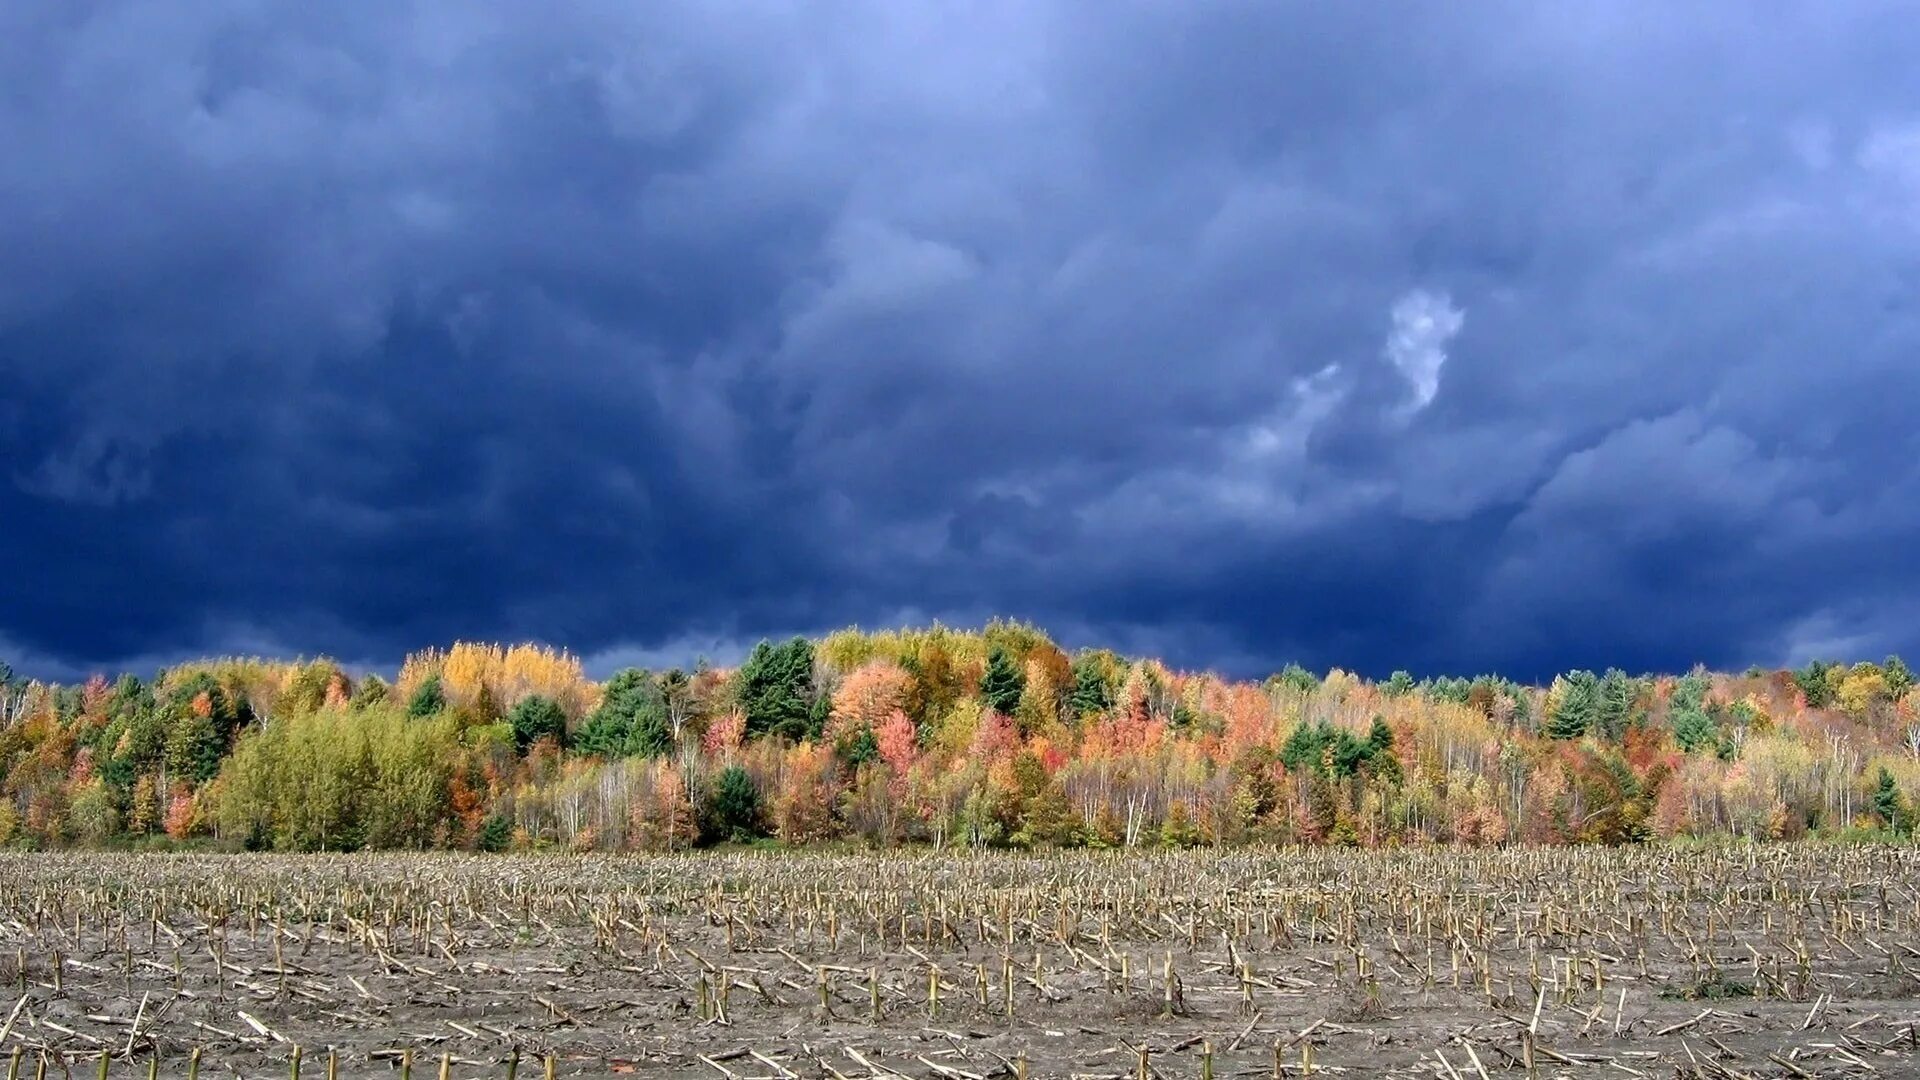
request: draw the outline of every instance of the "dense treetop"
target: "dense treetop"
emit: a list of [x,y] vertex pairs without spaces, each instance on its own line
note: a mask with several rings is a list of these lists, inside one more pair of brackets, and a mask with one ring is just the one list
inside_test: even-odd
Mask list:
[[542,647],[462,644],[409,656],[392,682],[321,660],[216,659],[71,686],[27,681],[0,664],[0,844],[33,845],[179,844],[304,850],[379,847],[672,849],[731,841],[1048,845],[1636,843],[1683,836],[1910,835],[1920,799],[1920,692],[1905,662],[1812,663],[1798,670],[1658,674],[1570,671],[1539,687],[1490,676],[1370,681],[1336,669],[1319,676],[1293,665],[1260,682],[1232,680],[1094,649],[1070,655],[1034,626],[997,620],[978,632],[937,626],[760,643],[737,669],[623,670],[596,684],[570,654]]

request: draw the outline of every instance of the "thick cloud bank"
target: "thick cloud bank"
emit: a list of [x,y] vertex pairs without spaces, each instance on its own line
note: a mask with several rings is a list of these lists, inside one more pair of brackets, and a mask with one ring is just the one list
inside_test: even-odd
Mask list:
[[48,675],[231,649],[382,661],[453,636],[553,640],[592,655],[685,658],[767,633],[1003,612],[1039,620],[1063,636],[1248,672],[1282,664],[1539,674],[1575,664],[1659,668],[1920,650],[1920,67],[1920,27],[1903,4],[1812,3],[1755,14],[1747,5],[935,4],[270,5],[194,2],[17,4],[0,12],[0,654]]

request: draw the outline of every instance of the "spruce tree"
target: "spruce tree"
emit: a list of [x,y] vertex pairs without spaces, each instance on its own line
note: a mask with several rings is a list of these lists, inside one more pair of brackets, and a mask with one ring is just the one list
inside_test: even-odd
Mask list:
[[1074,683],[1069,695],[1069,704],[1075,718],[1084,718],[1105,713],[1112,705],[1111,690],[1099,665],[1090,658],[1083,657],[1072,664]]
[[762,834],[759,824],[759,796],[750,776],[741,766],[731,765],[717,775],[713,796],[709,805],[710,829],[715,838],[737,842],[744,842]]
[[1634,681],[1622,671],[1611,667],[1600,680],[1596,715],[1599,735],[1612,740],[1618,740],[1625,731],[1629,720],[1635,693]]
[[1310,693],[1318,688],[1319,680],[1311,673],[1297,663],[1289,663],[1277,674],[1268,678],[1269,684],[1276,684],[1303,693]]
[[1875,787],[1871,795],[1871,803],[1875,815],[1885,829],[1898,832],[1904,827],[1906,816],[1904,800],[1890,771],[1883,765],[1878,772]]
[[1718,725],[1712,716],[1700,705],[1690,702],[1679,702],[1672,707],[1669,714],[1670,723],[1676,742],[1683,751],[1690,752],[1709,749],[1717,751],[1721,740]]
[[581,752],[609,757],[636,754],[652,757],[661,755],[671,748],[671,736],[654,680],[646,671],[628,667],[616,673],[607,683],[600,704],[587,719],[575,744]]
[[189,710],[177,714],[167,735],[165,762],[170,772],[176,777],[197,784],[210,780],[219,772],[226,744],[212,717]]
[[1835,691],[1831,676],[1832,666],[1820,660],[1812,660],[1803,668],[1792,673],[1792,678],[1802,693],[1809,707],[1816,708],[1825,708],[1833,704]]
[[1551,712],[1544,727],[1545,734],[1555,739],[1570,740],[1579,738],[1592,729],[1598,711],[1599,699],[1597,679],[1591,671],[1578,670],[1568,673],[1560,682],[1560,695]]
[[440,675],[432,674],[426,678],[410,697],[407,708],[408,716],[418,719],[431,716],[442,710],[446,704]]
[[995,647],[989,654],[987,665],[980,684],[981,698],[988,707],[1001,714],[1011,716],[1017,707],[1025,684],[1024,673],[1003,648]]
[[1375,754],[1385,751],[1391,750],[1394,744],[1393,733],[1382,715],[1376,715],[1372,720],[1367,740],[1367,744],[1371,752]]
[[813,696],[808,705],[805,732],[805,738],[817,739],[822,736],[831,717],[832,709],[831,698],[825,693]]
[[749,737],[779,735],[798,740],[808,733],[812,718],[813,656],[811,643],[801,637],[796,637],[777,647],[764,640],[757,644],[736,676],[736,690],[739,703],[746,716],[746,731]]
[[625,752],[632,756],[655,758],[667,756],[673,749],[673,739],[671,727],[663,703],[656,698],[651,697],[644,701],[632,721]]
[[1283,766],[1291,773],[1321,773],[1325,771],[1325,747],[1331,735],[1330,729],[1324,724],[1312,724],[1303,721],[1295,726],[1281,747],[1279,758]]
[[523,699],[514,706],[508,717],[518,749],[523,753],[539,739],[549,737],[564,745],[565,734],[565,716],[557,703],[541,695],[533,694]]
[[351,708],[362,711],[387,702],[390,695],[390,687],[377,673],[368,673],[357,686],[351,700]]
[[1888,688],[1890,697],[1897,700],[1915,685],[1915,675],[1899,655],[1889,655],[1883,664],[1882,669]]

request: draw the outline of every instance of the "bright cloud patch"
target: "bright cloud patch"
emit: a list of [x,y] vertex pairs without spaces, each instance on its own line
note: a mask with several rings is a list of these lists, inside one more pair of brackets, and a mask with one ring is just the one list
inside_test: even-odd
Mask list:
[[1383,353],[1410,385],[1414,397],[1403,409],[1409,415],[1426,407],[1437,394],[1443,367],[1447,359],[1446,346],[1464,325],[1464,311],[1453,306],[1447,293],[1417,289],[1404,294],[1391,309],[1392,327]]

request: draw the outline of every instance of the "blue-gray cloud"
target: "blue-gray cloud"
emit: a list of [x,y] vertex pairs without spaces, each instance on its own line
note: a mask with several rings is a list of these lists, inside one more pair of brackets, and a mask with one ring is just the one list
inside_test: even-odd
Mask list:
[[1920,32],[1898,4],[1793,4],[1758,21],[1741,5],[1438,8],[1413,5],[575,5],[553,10],[426,2],[294,9],[210,3],[22,5],[0,13],[0,648],[50,673],[229,649],[381,660],[454,636],[545,639],[611,658],[847,623],[1008,613],[1195,664],[1515,671],[1776,662],[1824,649],[1916,651],[1920,293]]

